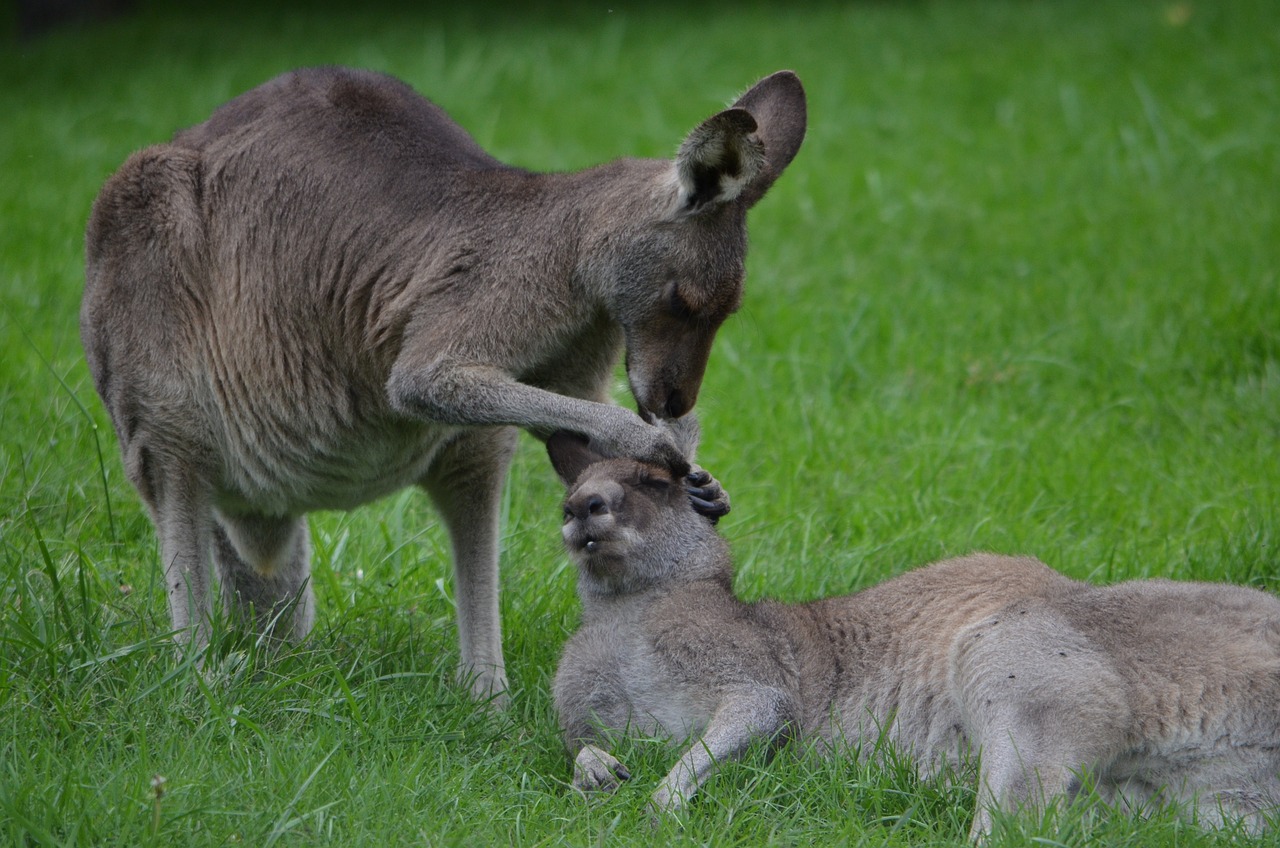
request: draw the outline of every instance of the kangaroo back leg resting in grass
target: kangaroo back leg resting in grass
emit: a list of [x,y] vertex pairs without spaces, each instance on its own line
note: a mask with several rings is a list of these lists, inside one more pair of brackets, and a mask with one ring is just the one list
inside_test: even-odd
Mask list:
[[[185,479],[185,475],[171,475],[158,482],[148,476],[145,498],[158,531],[166,593],[173,629],[176,634],[188,634],[198,646],[203,646],[209,638],[213,610],[208,566],[209,548],[213,535],[213,513],[204,490]],[[158,485],[172,490],[165,496],[155,497]]]

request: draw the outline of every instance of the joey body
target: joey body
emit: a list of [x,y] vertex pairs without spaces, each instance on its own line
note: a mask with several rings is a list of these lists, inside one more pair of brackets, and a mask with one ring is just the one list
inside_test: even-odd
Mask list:
[[[874,756],[883,742],[911,758],[923,776],[977,762],[978,798],[971,834],[979,839],[993,828],[995,813],[1034,810],[1074,797],[1088,781],[1105,802],[1139,811],[1173,801],[1206,826],[1241,820],[1249,831],[1265,830],[1280,801],[1280,599],[1239,586],[1149,580],[1098,587],[1071,580],[1033,558],[978,554],[933,563],[858,593],[800,604],[736,599],[728,547],[664,470],[627,460],[603,460],[579,441],[556,435],[547,446],[568,487],[564,541],[579,568],[582,625],[565,646],[554,684],[556,708],[580,789],[609,789],[630,772],[608,752],[609,741],[624,733],[669,738],[683,753],[652,795],[654,809],[671,812],[688,801],[721,761],[734,758],[755,741],[797,739],[825,751]],[[579,507],[599,500],[594,513]]]

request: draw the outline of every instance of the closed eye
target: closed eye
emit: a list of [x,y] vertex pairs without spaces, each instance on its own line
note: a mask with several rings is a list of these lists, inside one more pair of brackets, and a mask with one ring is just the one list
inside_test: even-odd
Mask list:
[[682,320],[691,321],[696,319],[696,312],[691,308],[686,300],[681,295],[677,286],[673,284],[670,289],[668,300],[668,307],[671,313],[676,317]]
[[645,486],[660,491],[666,491],[671,487],[672,483],[670,479],[663,477],[651,476],[646,474],[639,477],[639,482]]

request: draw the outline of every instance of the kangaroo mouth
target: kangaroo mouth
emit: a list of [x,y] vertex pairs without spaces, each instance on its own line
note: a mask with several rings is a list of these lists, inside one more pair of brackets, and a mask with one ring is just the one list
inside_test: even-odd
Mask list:
[[576,558],[580,565],[592,572],[616,567],[617,561],[624,560],[631,545],[631,534],[625,528],[588,526],[570,524],[566,526],[563,537],[566,548],[572,557]]
[[592,537],[582,537],[584,538],[575,539],[570,542],[570,547],[575,551],[589,554],[593,554],[599,552],[601,545],[600,541]]
[[570,545],[572,554],[577,558],[579,566],[592,575],[598,577],[607,575],[616,569],[619,558],[619,553],[615,545],[610,544],[612,540],[607,537],[599,537],[591,535],[586,535],[573,540]]
[[661,394],[655,387],[642,380],[638,380],[632,376],[629,361],[626,368],[629,389],[636,402],[637,412],[645,423],[656,424],[661,419],[670,417],[666,412],[666,400],[659,401],[657,396]]
[[601,552],[605,541],[596,534],[584,528],[565,534],[567,546],[574,553],[596,554]]

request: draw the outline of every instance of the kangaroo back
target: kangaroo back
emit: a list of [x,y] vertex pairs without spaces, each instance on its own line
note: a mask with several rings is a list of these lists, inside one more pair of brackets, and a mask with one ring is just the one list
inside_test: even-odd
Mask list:
[[[359,161],[365,173],[374,173],[392,163],[421,167],[427,174],[451,167],[482,169],[507,167],[483,150],[442,108],[416,93],[410,86],[389,75],[358,69],[324,67],[288,72],[217,107],[206,122],[175,134],[174,144],[198,150],[234,149],[249,141],[261,155],[277,153],[303,160],[329,159],[345,153],[354,160],[341,170],[334,168],[334,176],[354,177],[351,165]],[[291,149],[278,149],[277,143],[288,140]]]

